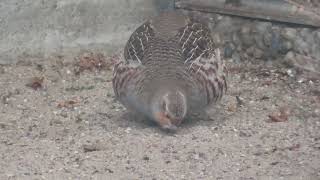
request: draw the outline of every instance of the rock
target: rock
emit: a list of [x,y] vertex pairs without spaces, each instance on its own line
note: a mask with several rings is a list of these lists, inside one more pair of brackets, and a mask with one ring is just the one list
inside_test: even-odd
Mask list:
[[222,16],[220,20],[217,23],[213,30],[214,32],[218,32],[229,33],[234,31],[233,21],[231,17],[226,16]]
[[281,48],[281,42],[280,35],[277,31],[273,31],[271,38],[271,45],[270,47],[271,51],[275,54],[279,53],[278,52]]
[[314,56],[320,59],[320,57],[316,54],[318,53],[320,49],[320,45],[315,43],[312,45],[311,44],[311,49],[312,55],[316,55]]
[[263,34],[259,34],[257,32],[254,36],[255,44],[259,49],[266,49],[266,47],[264,43]]
[[320,60],[320,43],[316,44],[316,42],[312,47],[312,55],[316,58]]
[[288,51],[292,50],[293,46],[292,42],[288,41],[286,41],[282,43],[281,46],[281,52],[282,54],[286,54]]
[[257,21],[255,24],[255,28],[256,26],[255,30],[256,32],[262,34],[269,30],[270,30],[270,29],[272,25],[272,23],[268,22],[263,22]]
[[311,33],[305,37],[304,38],[306,43],[310,45],[315,43],[315,33]]
[[264,44],[266,47],[270,47],[271,45],[272,37],[272,33],[270,32],[266,32],[263,36],[263,40]]
[[295,54],[291,51],[287,53],[287,54],[285,57],[285,61],[289,66],[294,67],[294,68],[304,72],[307,77],[307,79],[315,79],[319,80],[320,78],[320,61],[316,59],[309,56],[299,54]]
[[254,57],[257,59],[261,59],[263,57],[264,53],[261,49],[255,48],[254,47],[253,56]]
[[306,38],[312,34],[311,31],[311,29],[309,28],[304,28],[300,31],[300,35],[306,40]]
[[289,61],[294,59],[295,57],[295,56],[294,52],[291,51],[287,53],[284,59],[286,60],[290,60]]
[[317,35],[315,35],[318,41],[320,41],[320,30],[319,30],[318,31],[317,30],[315,34]]
[[253,45],[254,43],[254,39],[252,35],[251,28],[248,26],[243,26],[240,31],[240,38],[242,42],[242,43],[245,47],[249,47]]
[[233,43],[229,42],[227,43],[226,43],[224,51],[224,57],[227,58],[231,58],[235,50],[235,45]]
[[232,40],[235,45],[239,51],[240,50],[242,49],[241,45],[242,47],[242,42],[239,37],[237,33],[233,33],[232,36]]
[[295,53],[293,51],[289,51],[285,56],[283,59],[283,63],[290,68],[294,67],[293,66],[292,62],[295,57]]
[[238,63],[242,62],[241,61],[241,58],[239,54],[236,52],[237,53],[233,53],[232,58],[233,62]]
[[244,26],[240,29],[240,33],[243,35],[246,34],[250,34],[251,33],[251,29],[250,26]]
[[296,38],[297,34],[297,30],[292,28],[284,28],[281,32],[281,36],[288,40],[294,40]]
[[309,53],[309,47],[307,43],[301,38],[297,38],[297,39],[294,44],[294,51],[299,52],[297,53],[305,54]]

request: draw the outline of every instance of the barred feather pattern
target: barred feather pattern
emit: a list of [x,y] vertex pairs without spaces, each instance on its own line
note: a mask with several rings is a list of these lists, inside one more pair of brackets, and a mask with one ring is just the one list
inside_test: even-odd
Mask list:
[[141,79],[140,77],[143,67],[142,65],[148,44],[154,36],[154,31],[149,20],[136,29],[132,34],[126,44],[124,50],[124,54],[120,58],[119,62],[114,65],[113,72],[113,87],[116,98],[129,109],[130,106],[126,100],[128,96],[130,90],[131,92],[134,87],[129,87],[130,85],[134,86]]
[[132,62],[137,61],[140,63],[142,63],[144,55],[144,53],[147,47],[147,45],[155,34],[154,30],[152,27],[150,22],[148,21],[142,25],[136,29],[136,30],[130,37],[128,41],[125,46],[124,53],[124,60],[125,60],[127,64],[129,60]]
[[227,83],[226,79],[227,71],[225,64],[221,57],[220,50],[218,49],[214,49],[215,47],[214,43],[212,39],[210,29],[204,24],[199,22],[191,21],[185,27],[181,28],[177,35],[184,57],[184,63],[187,67],[189,73],[190,72],[195,79],[196,83],[197,83],[201,93],[206,95],[206,105],[209,105],[221,99],[222,95],[227,91]]
[[226,77],[227,71],[224,64],[221,60],[220,50],[217,49],[212,52],[208,53],[208,56],[201,55],[194,60],[189,64],[188,70],[196,80],[198,86],[201,90],[201,93],[206,95],[206,101],[207,99],[206,105],[209,105],[220,100],[225,92],[227,91],[227,84]]
[[[227,80],[226,82],[227,70],[221,57],[219,49],[215,49],[215,45],[212,39],[210,30],[205,24],[188,19],[178,22],[171,28],[169,24],[182,17],[170,19],[175,14],[168,14],[163,18],[147,21],[135,30],[129,39],[125,47],[123,60],[114,66],[114,70],[113,85],[116,97],[126,106],[126,98],[131,91],[137,91],[135,93],[147,98],[148,90],[144,88],[146,82],[155,81],[167,77],[177,81],[177,83],[184,83],[188,97],[196,97],[189,101],[191,107],[198,108],[202,108],[220,100],[223,95],[227,90]],[[162,28],[165,24],[169,28]]]
[[113,75],[113,79],[112,80],[114,92],[117,99],[124,105],[128,108],[133,105],[128,104],[127,97],[128,99],[128,92],[130,92],[130,85],[134,85],[140,79],[139,77],[141,74],[143,68],[142,68],[141,64],[134,62],[132,62],[128,63],[124,61],[120,61],[114,65]]

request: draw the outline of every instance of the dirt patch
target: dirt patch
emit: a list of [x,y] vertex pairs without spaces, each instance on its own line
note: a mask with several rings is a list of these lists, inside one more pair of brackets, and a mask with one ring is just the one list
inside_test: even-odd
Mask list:
[[[320,166],[320,104],[320,81],[305,78],[304,74],[275,64],[229,63],[230,75],[228,94],[224,97],[222,103],[208,110],[210,119],[194,117],[183,124],[176,134],[170,135],[163,132],[155,125],[128,113],[114,98],[111,81],[112,75],[111,69],[85,70],[76,75],[74,71],[76,60],[69,60],[62,57],[54,57],[43,62],[25,60],[15,65],[0,66],[0,179],[145,179],[236,179],[314,179],[318,179]],[[283,121],[270,121],[270,116],[281,112],[284,106],[289,112]],[[33,77],[43,77],[40,88],[26,86]]]

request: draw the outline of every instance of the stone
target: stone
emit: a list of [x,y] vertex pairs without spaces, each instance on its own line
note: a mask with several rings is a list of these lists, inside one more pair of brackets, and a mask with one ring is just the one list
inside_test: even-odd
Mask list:
[[263,22],[257,21],[255,24],[255,31],[260,34],[262,34],[266,32],[267,31],[269,31],[272,25],[272,23],[268,22]]
[[317,35],[315,35],[318,41],[320,41],[320,30],[319,30],[318,31],[317,30],[315,34]]
[[264,53],[265,52],[260,49],[255,47],[253,53],[253,57],[255,57],[257,59],[261,59],[263,57]]
[[229,42],[227,43],[226,43],[224,51],[224,57],[227,58],[231,58],[235,50],[235,45],[233,43]]
[[305,39],[312,34],[311,31],[311,29],[309,28],[304,28],[300,31],[300,35]]
[[221,17],[217,23],[213,30],[213,32],[218,32],[229,33],[234,31],[234,27],[232,18],[227,16],[221,16]]
[[290,41],[286,41],[282,43],[281,46],[281,52],[282,54],[286,54],[288,51],[292,50],[293,46],[292,42]]
[[239,54],[237,53],[233,53],[232,58],[233,62],[238,63],[242,62],[241,61],[241,58]]
[[282,43],[280,36],[280,34],[276,31],[274,31],[272,32],[271,41],[270,47],[271,51],[272,51],[276,53],[280,50],[281,46],[281,41]]
[[268,32],[266,32],[263,36],[263,41],[265,46],[270,47],[271,45],[272,37],[272,33]]
[[290,51],[286,54],[284,59],[287,60],[291,60],[295,58],[295,56],[294,52]]
[[260,49],[255,46],[252,46],[246,50],[246,52],[249,56],[249,57],[251,56],[255,58],[256,59],[261,59],[263,56],[264,52]]
[[287,54],[285,58],[287,64],[295,68],[295,69],[299,69],[299,70],[304,72],[304,74],[307,78],[308,79],[320,79],[320,62],[319,60],[314,58],[307,55],[299,54],[295,54],[292,58],[292,54]]
[[281,32],[281,36],[288,40],[294,40],[296,38],[297,34],[297,30],[292,28],[284,28]]
[[263,36],[263,34],[257,34],[257,32],[254,36],[255,44],[258,48],[262,49],[266,49],[266,47],[264,43]]
[[239,37],[237,33],[234,32],[232,35],[232,39],[233,43],[237,46],[241,46],[242,42]]
[[302,53],[300,54],[309,53],[309,45],[301,38],[299,38],[295,41],[294,46],[294,50],[297,52]]
[[248,26],[243,26],[240,30],[239,36],[243,45],[246,47],[252,46],[254,43],[254,37],[252,35],[251,28]]

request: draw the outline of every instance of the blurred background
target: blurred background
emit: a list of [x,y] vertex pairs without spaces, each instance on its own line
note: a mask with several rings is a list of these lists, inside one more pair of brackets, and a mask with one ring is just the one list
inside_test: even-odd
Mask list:
[[[0,64],[14,63],[27,57],[31,58],[40,59],[53,55],[64,56],[73,56],[84,50],[103,52],[105,54],[109,54],[121,49],[132,31],[145,20],[154,16],[164,10],[173,9],[175,2],[177,7],[192,1],[154,0],[137,0],[133,1],[123,0],[95,0],[91,1],[83,0],[35,0],[31,1],[11,0],[0,0]],[[320,31],[315,28],[260,20],[239,18],[211,13],[200,14],[201,18],[206,17],[213,31],[213,35],[217,44],[223,46],[226,57],[230,57],[235,61],[240,61],[243,59],[274,59],[287,57],[292,59],[297,53],[320,58]],[[296,7],[303,6],[319,12],[319,1],[304,1],[294,0],[289,2],[297,3]],[[206,0],[186,6],[181,6],[197,11],[185,11],[189,14],[193,15],[199,13],[199,8],[192,8],[195,6],[205,6]],[[266,1],[262,0],[267,6],[273,3],[277,4],[282,1]],[[212,1],[211,6],[215,2],[223,3],[225,1]],[[250,2],[255,5],[255,1],[244,1]],[[259,16],[263,15],[263,10]],[[226,1],[230,3],[234,1]]]
[[16,62],[21,58],[31,57],[34,58],[41,58],[52,55],[73,55],[83,49],[100,50],[106,53],[111,52],[121,47],[134,29],[146,19],[159,13],[161,10],[173,7],[173,1],[167,0],[158,1],[154,0],[137,0],[133,1],[125,0],[94,0],[90,1],[86,0],[29,0],[25,1],[17,0],[0,0],[0,64],[12,63]]

